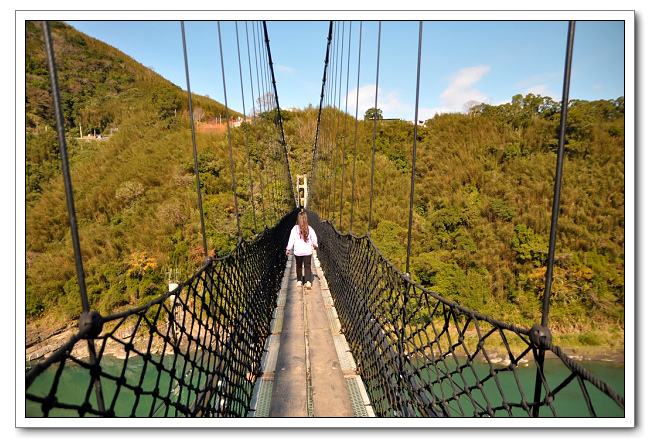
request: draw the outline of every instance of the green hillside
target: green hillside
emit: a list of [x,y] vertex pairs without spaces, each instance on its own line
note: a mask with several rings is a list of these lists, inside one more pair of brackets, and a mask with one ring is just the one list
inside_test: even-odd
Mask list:
[[[414,215],[410,269],[415,281],[448,299],[504,321],[528,327],[540,322],[546,269],[557,158],[560,105],[545,97],[516,95],[510,103],[498,106],[478,105],[467,113],[438,115],[418,129]],[[591,102],[576,100],[570,102],[568,122],[549,324],[555,332],[621,331],[624,327],[625,207],[624,98]],[[413,126],[401,120],[382,120],[377,128],[371,236],[384,255],[403,271],[406,265],[413,140]],[[353,153],[347,153],[344,171],[343,208],[340,204],[340,161],[334,178],[339,180],[333,201],[328,181],[315,181],[313,206],[345,233],[350,227],[351,204],[354,208],[353,234],[364,235],[368,228],[373,122],[361,121],[358,130],[359,138],[354,197],[351,203]],[[325,153],[322,160],[330,164],[332,153]]]
[[[113,48],[80,33],[62,23],[52,24],[64,109],[78,223],[91,307],[107,314],[148,301],[164,292],[169,271],[182,277],[193,273],[203,260],[187,93]],[[523,326],[539,324],[558,143],[559,105],[547,97],[517,95],[508,105],[478,105],[467,113],[438,115],[419,128],[411,261],[411,274],[419,283],[445,297],[500,320]],[[581,344],[620,343],[624,326],[625,213],[624,206],[624,98],[591,102],[573,100],[570,107],[550,320],[552,331],[569,334],[581,332]],[[51,315],[71,320],[81,312],[44,53],[38,23],[28,23],[26,37],[26,262],[26,314],[28,321]],[[399,268],[405,270],[413,135],[413,126],[397,119],[378,123],[371,235],[383,254]],[[324,110],[323,122],[337,123],[338,142],[346,141],[342,210],[340,146],[332,188],[319,177],[333,156],[323,145],[317,161],[312,208],[347,234],[354,205],[353,234],[364,235],[368,229],[371,153],[373,141],[373,122]],[[238,241],[227,135],[198,132],[197,143],[208,248],[218,255],[227,254]],[[275,158],[253,153],[254,205],[250,197],[245,132],[259,132],[244,126],[232,130],[238,204],[243,236],[249,238],[283,214],[263,203],[271,186],[262,179]],[[318,110],[310,108],[282,114],[292,174],[310,173]],[[213,117],[224,113],[222,105],[208,98],[193,96],[193,105]],[[111,136],[106,139],[78,139],[80,126],[84,134]],[[356,163],[355,190],[352,198],[352,164]],[[353,153],[355,125],[358,133],[356,162]],[[271,128],[275,125],[271,118],[262,125]]]
[[[61,23],[51,23],[64,116],[77,220],[91,306],[103,313],[145,302],[164,292],[169,275],[185,277],[194,272],[203,262],[202,238],[187,93],[120,52]],[[54,314],[67,318],[75,318],[81,311],[58,148],[44,47],[39,22],[28,22],[26,28],[26,285],[26,314],[28,319]],[[227,134],[196,133],[196,145],[201,179],[208,248],[219,256],[230,252],[238,240]],[[247,153],[238,147],[234,155],[238,183],[237,188],[243,237],[248,238],[277,219],[268,210],[265,222],[258,202],[258,223],[255,227],[248,186]],[[205,119],[226,114],[224,105],[208,98],[192,95],[193,111],[201,110]],[[233,130],[233,140],[243,144],[244,126]],[[100,139],[79,139],[79,126],[85,135],[108,137]],[[260,181],[256,180],[256,201],[260,201]],[[242,115],[232,109],[228,115],[235,117]]]

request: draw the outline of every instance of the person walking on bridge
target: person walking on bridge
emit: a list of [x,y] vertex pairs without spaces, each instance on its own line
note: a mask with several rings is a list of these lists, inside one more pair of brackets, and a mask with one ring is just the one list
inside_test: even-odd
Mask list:
[[286,249],[286,254],[288,257],[293,248],[296,264],[297,283],[299,287],[302,286],[303,263],[304,265],[304,275],[306,289],[311,289],[311,262],[312,250],[319,247],[316,234],[312,227],[308,223],[308,218],[305,210],[298,213],[296,225],[292,229]]

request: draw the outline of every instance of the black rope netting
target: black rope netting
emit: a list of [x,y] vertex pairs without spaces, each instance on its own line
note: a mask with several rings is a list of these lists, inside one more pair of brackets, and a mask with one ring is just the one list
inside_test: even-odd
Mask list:
[[[262,84],[273,85],[274,94],[259,103],[264,112],[276,108],[279,139],[265,133],[260,145],[255,142],[256,155],[279,162],[282,173],[272,164],[265,164],[267,199],[263,217],[278,220],[273,228],[266,227],[253,241],[241,240],[230,254],[221,258],[207,257],[202,268],[189,279],[144,306],[106,317],[85,308],[76,334],[55,353],[26,372],[26,417],[243,417],[250,414],[256,381],[261,376],[261,363],[286,262],[285,247],[298,210],[281,215],[295,200],[265,24],[262,24],[267,53],[255,47],[254,58],[272,69],[262,77]],[[599,416],[601,407],[594,405],[595,399],[606,398],[606,406],[624,409],[624,398],[552,344],[545,324],[524,329],[494,319],[451,302],[411,281],[381,254],[368,233],[364,238],[338,232],[331,221],[323,222],[317,213],[308,209],[309,220],[319,237],[318,257],[329,286],[344,334],[377,417],[564,417],[558,404],[570,400],[592,418]],[[334,190],[325,165],[336,172],[335,144],[326,153],[317,152],[321,117],[319,113],[310,184],[317,208],[328,215],[337,202],[327,200],[327,193]],[[550,378],[543,362],[550,351],[561,363],[561,371]],[[332,27],[330,23],[321,97],[321,110],[325,91]],[[519,374],[528,362],[534,365],[538,378],[531,382]],[[355,131],[352,183],[353,193],[357,140]],[[341,149],[341,169],[345,163],[345,149]],[[338,121],[326,117],[329,124],[338,126]],[[72,227],[75,232],[74,212],[70,213]],[[83,270],[80,265],[80,284],[83,288]]]
[[[265,230],[252,242],[243,242],[227,257],[208,260],[199,272],[170,292],[141,307],[104,318],[94,313],[94,323],[83,329],[49,359],[33,367],[26,375],[26,413],[28,417],[94,416],[117,417],[240,417],[248,415],[255,382],[260,373],[261,361],[286,261],[283,249],[297,216],[292,212],[283,217],[275,227]],[[92,341],[97,355],[97,364],[88,363],[85,350],[75,351],[87,341]],[[100,378],[105,410],[100,410],[93,391],[95,378]],[[90,340],[93,329],[100,329]],[[62,381],[75,381],[64,385]]]
[[[256,379],[260,375],[261,362],[286,261],[284,247],[296,218],[296,213],[285,142],[283,137],[280,144],[268,144],[265,153],[275,165],[270,168],[267,162],[267,189],[271,190],[271,206],[274,213],[290,213],[274,216],[276,226],[266,228],[252,240],[243,241],[238,221],[239,243],[230,254],[221,258],[207,257],[202,268],[184,283],[170,285],[171,291],[144,305],[115,315],[105,316],[90,310],[85,299],[79,324],[79,331],[44,361],[27,367],[25,417],[103,416],[108,417],[176,417],[213,416],[240,417],[249,414]],[[48,60],[62,161],[81,295],[85,298],[85,285],[76,228],[76,219],[69,172],[54,53],[48,22],[42,22]],[[204,251],[207,252],[194,127],[192,119],[192,137]],[[281,122],[267,127],[262,136],[267,142],[272,139],[271,132],[283,132]],[[190,92],[184,25],[181,21],[188,92]],[[276,93],[266,110],[280,109]],[[236,182],[231,149],[231,169],[236,203]],[[265,32],[269,68],[271,72],[269,40]],[[264,60],[260,62],[255,71],[263,73]],[[192,117],[192,96],[188,93],[190,113]]]
[[[327,185],[328,171],[337,171],[330,161],[339,145],[327,141],[315,145],[312,176],[316,181],[310,192],[312,203],[310,221],[319,236],[319,257],[345,334],[376,415],[389,417],[464,416],[560,416],[563,403],[571,402],[574,407],[571,417],[580,414],[594,416],[602,415],[601,399],[603,394],[607,397],[603,406],[624,409],[624,399],[607,384],[597,378],[551,343],[551,334],[547,327],[547,306],[542,324],[525,329],[501,322],[447,300],[411,281],[408,268],[403,274],[380,253],[371,238],[374,161],[377,123],[381,26],[379,21],[378,28],[375,99],[367,234],[362,238],[352,235],[352,213],[350,219],[350,234],[338,233],[331,218],[331,199],[337,193]],[[418,53],[409,226],[409,248],[412,223],[417,135],[422,25],[420,21]],[[571,53],[575,23],[569,22],[562,121],[566,122]],[[546,351],[554,353],[564,366],[551,376],[544,364]],[[559,202],[563,142],[558,153],[554,210]],[[520,375],[521,368],[533,360],[536,378]],[[353,164],[351,211],[355,200],[355,177]],[[553,253],[550,252],[547,285],[552,276]],[[554,213],[552,230],[556,229],[558,213]],[[331,46],[331,22],[327,50]],[[594,405],[593,396],[598,396],[599,406]],[[323,90],[329,78],[323,77]],[[334,135],[322,129],[323,136]],[[552,235],[549,247],[555,247]],[[319,215],[326,216],[326,222],[321,221]],[[355,130],[355,163],[357,139]],[[359,22],[359,42],[362,27]],[[559,134],[564,135],[564,124]]]
[[[358,237],[338,232],[331,222],[322,222],[315,213],[309,212],[309,221],[319,236],[319,257],[346,338],[356,362],[376,415],[386,417],[477,417],[481,416],[532,417],[535,409],[542,408],[541,416],[568,416],[559,414],[555,401],[570,400],[576,407],[580,401],[590,417],[599,416],[592,405],[593,396],[606,394],[609,405],[624,408],[624,399],[610,387],[563,353],[561,349],[545,341],[542,327],[535,326],[528,330],[504,323],[465,308],[415,284],[384,258],[368,236]],[[543,392],[540,400],[533,400],[533,384],[522,380],[517,372],[531,357],[543,379]],[[563,362],[562,380],[546,380],[540,361],[545,350],[550,350]],[[577,382],[582,393],[578,396],[568,390],[572,382]]]

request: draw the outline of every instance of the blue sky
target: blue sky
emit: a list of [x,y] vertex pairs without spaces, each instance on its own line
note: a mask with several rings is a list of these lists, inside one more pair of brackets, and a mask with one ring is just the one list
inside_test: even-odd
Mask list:
[[[328,100],[346,110],[345,91],[349,92],[347,112],[355,115],[360,23],[362,40],[359,98],[359,116],[374,105],[378,44],[380,49],[378,107],[386,118],[414,119],[415,107],[419,18],[423,20],[420,90],[418,119],[428,119],[436,113],[460,111],[471,101],[499,104],[510,101],[514,95],[532,93],[561,100],[569,19],[577,20],[574,45],[570,98],[587,100],[614,99],[632,93],[633,83],[625,80],[625,32],[631,32],[632,12],[530,13],[487,12],[446,14],[439,13],[404,14],[335,12],[324,20],[311,20],[317,15],[273,12],[184,14],[151,13],[144,16],[140,13],[98,14],[70,12],[70,16],[112,20],[66,21],[80,31],[114,46],[182,88],[187,89],[180,19],[184,19],[191,91],[209,96],[238,111],[252,111],[245,20],[266,20],[280,105],[284,108],[319,106],[329,19],[337,20],[330,55],[331,80],[338,72],[338,80],[333,84],[344,93],[334,95]],[[219,29],[215,20],[219,20],[226,80],[226,98],[222,80]],[[240,80],[235,21],[238,25],[242,76]],[[249,21],[248,30],[253,53],[253,25]],[[347,78],[348,48],[350,52],[350,74]],[[244,82],[245,97],[242,103],[240,85]],[[381,19],[381,41],[377,34]]]

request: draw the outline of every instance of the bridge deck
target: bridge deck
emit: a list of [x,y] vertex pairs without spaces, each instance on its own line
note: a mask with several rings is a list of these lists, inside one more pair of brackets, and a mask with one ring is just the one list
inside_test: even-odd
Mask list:
[[313,290],[297,286],[294,256],[287,263],[281,289],[278,295],[271,331],[262,362],[262,373],[256,383],[250,416],[290,418],[313,417],[374,417],[362,380],[356,373],[356,365],[343,334],[326,280],[320,268],[316,254],[312,257]]

